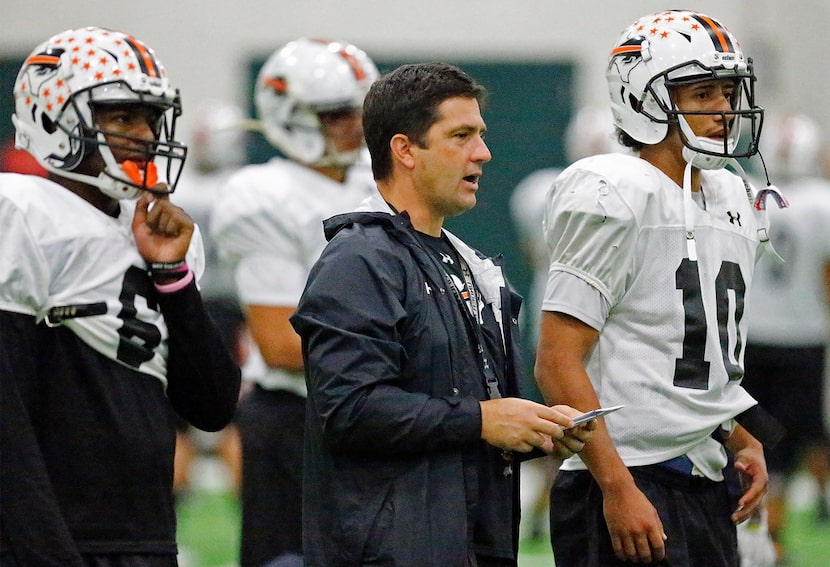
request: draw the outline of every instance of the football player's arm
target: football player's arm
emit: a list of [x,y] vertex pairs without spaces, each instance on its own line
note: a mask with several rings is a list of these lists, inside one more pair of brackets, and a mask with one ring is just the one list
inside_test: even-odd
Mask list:
[[[585,446],[580,455],[602,491],[604,514],[615,553],[622,561],[649,562],[659,560],[665,556],[665,536],[661,521],[655,508],[648,499],[636,486],[632,476],[618,454],[608,433],[603,419],[599,419],[592,438]],[[600,336],[597,330],[572,316],[552,311],[543,311],[542,315],[535,370],[535,377],[540,390],[548,404],[566,404],[585,412],[600,407],[599,400],[587,374],[584,362]]]
[[763,497],[767,492],[768,476],[764,454],[763,445],[756,439],[742,426],[737,425],[725,443],[726,447],[734,454],[734,466],[740,477],[741,485],[745,489],[738,502],[738,506],[732,516],[733,522],[740,523],[748,519],[760,504]]
[[[204,307],[192,273],[185,268],[183,272],[153,269],[152,273],[159,304],[169,332],[168,379],[167,394],[176,412],[197,428],[215,432],[228,424],[234,413],[239,392],[241,373]],[[175,264],[185,258],[194,232],[194,223],[186,213],[167,198],[145,192],[137,202],[132,227],[138,251],[148,264],[159,263]]]
[[246,319],[251,335],[267,365],[272,368],[279,368],[291,371],[298,371],[304,369],[300,336],[296,333],[289,320],[296,310],[296,306],[246,305],[245,310]]
[[269,241],[270,250],[263,250],[261,245],[254,245],[248,241],[255,236],[245,233],[239,235],[239,240],[245,239],[248,243],[235,267],[234,275],[249,331],[266,365],[270,368],[293,372],[301,371],[304,367],[301,340],[288,319],[296,312],[297,303],[306,284],[309,267],[298,256],[297,243],[285,236],[291,227],[284,227],[280,230],[275,230],[279,219],[275,219],[272,234],[273,241]]
[[24,383],[32,384],[35,380],[35,317],[0,310],[0,483],[3,503],[0,507],[0,529],[4,546],[8,546],[20,567],[39,567],[84,566],[57,502],[28,411],[20,389]]
[[207,431],[218,431],[227,425],[233,416],[239,396],[241,373],[205,308],[195,283],[192,279],[185,287],[171,292],[160,292],[156,295],[169,332],[168,379],[167,393],[172,405],[179,415],[198,428]]

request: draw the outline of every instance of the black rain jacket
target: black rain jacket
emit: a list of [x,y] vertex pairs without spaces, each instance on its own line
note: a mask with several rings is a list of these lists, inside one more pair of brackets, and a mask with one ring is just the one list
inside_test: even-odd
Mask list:
[[[305,565],[328,567],[372,564],[401,566],[463,566],[470,552],[516,559],[518,547],[518,462],[511,476],[502,475],[505,463],[501,451],[489,446],[482,451],[480,401],[484,399],[483,377],[473,341],[438,264],[421,245],[406,214],[362,212],[335,216],[324,223],[329,244],[312,270],[292,323],[302,338],[307,376],[308,398],[305,440],[303,530]],[[517,395],[519,367],[518,312],[521,300],[505,283],[500,266],[480,256],[448,232],[451,242],[467,261],[479,287],[503,328],[505,370],[500,389],[503,396]],[[486,482],[487,503],[479,502],[479,482]],[[497,474],[480,474],[485,467],[497,470]],[[472,537],[473,517],[478,525]]]

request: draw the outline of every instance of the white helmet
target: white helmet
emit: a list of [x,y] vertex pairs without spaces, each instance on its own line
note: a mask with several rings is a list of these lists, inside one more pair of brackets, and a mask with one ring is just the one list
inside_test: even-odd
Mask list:
[[[682,10],[668,10],[639,18],[622,33],[611,52],[606,76],[616,125],[635,140],[644,144],[654,144],[664,140],[670,123],[679,123],[685,145],[684,158],[702,169],[716,169],[724,167],[728,158],[749,157],[757,152],[763,114],[763,109],[755,105],[754,81],[755,77],[751,60],[745,57],[736,38],[719,22],[701,13]],[[721,78],[733,78],[736,82],[731,111],[724,112],[724,121],[732,123],[727,136],[723,141],[695,136],[684,117],[684,113],[676,108],[668,87]],[[744,120],[749,123],[750,138],[745,149],[739,150],[738,145]]]
[[209,99],[202,102],[190,112],[195,118],[189,149],[190,164],[203,171],[211,171],[238,167],[244,163],[246,158],[246,119],[243,110],[235,104],[217,99]]
[[[174,141],[175,123],[182,110],[178,91],[169,86],[165,70],[151,49],[129,34],[94,27],[64,31],[36,47],[22,65],[14,85],[15,112],[12,118],[16,131],[16,145],[32,154],[42,166],[54,174],[96,186],[105,194],[114,199],[136,198],[142,190],[154,190],[160,171],[169,188],[166,192],[173,192],[186,155],[186,147]],[[144,144],[146,167],[142,172],[134,162],[117,163],[104,134],[94,122],[94,105],[134,103],[149,106],[159,111],[155,129],[157,141]],[[96,176],[74,172],[83,159],[95,151],[99,152],[105,163],[104,171]]]
[[822,133],[816,121],[803,114],[786,114],[775,117],[768,117],[760,143],[760,148],[764,163],[769,174],[782,180],[789,180],[820,175],[820,152],[822,145]]
[[351,44],[302,38],[285,45],[270,56],[260,71],[255,88],[255,105],[262,130],[269,142],[289,157],[309,165],[350,165],[358,159],[359,151],[338,154],[327,141],[318,116],[319,112],[333,111],[362,108],[364,98],[370,86],[378,77],[377,67],[365,52]]

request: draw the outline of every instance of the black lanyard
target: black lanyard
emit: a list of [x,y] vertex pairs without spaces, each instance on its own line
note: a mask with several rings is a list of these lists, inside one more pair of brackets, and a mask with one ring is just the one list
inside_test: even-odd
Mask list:
[[462,312],[463,317],[473,336],[481,359],[482,370],[486,381],[486,387],[489,399],[494,399],[502,397],[498,387],[498,380],[488,358],[478,315],[479,300],[476,286],[469,267],[461,255],[457,254],[467,290],[470,296],[470,304],[472,311],[466,305],[458,289],[446,270],[441,267],[445,277]]
[[[489,399],[496,399],[502,397],[498,387],[498,380],[489,362],[478,316],[479,312],[478,307],[479,302],[478,295],[470,269],[465,261],[458,252],[457,257],[459,261],[467,290],[470,295],[470,305],[472,309],[472,314],[464,303],[463,299],[451,278],[445,271],[445,277],[449,283],[464,318],[473,331],[482,363],[482,368],[486,381],[486,386]],[[502,450],[501,455],[504,462],[503,475],[506,479],[513,474],[513,452],[508,450]]]
[[[470,309],[466,304],[448,271],[436,261],[432,254],[428,253],[430,258],[443,274],[460,310],[466,326],[476,343],[476,347],[480,356],[481,369],[485,377],[488,399],[502,398],[498,385],[498,380],[488,358],[480,322],[478,315],[479,301],[478,294],[470,268],[458,251],[454,249],[454,256],[459,261],[466,288],[470,296]],[[502,473],[505,478],[510,478],[513,473],[513,465],[514,457],[512,451],[502,450],[501,454],[504,464]]]

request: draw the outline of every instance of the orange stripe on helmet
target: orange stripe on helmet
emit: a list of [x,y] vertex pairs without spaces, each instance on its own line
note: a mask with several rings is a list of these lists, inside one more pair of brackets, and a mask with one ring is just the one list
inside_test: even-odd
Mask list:
[[611,56],[628,53],[639,52],[643,49],[641,45],[623,45],[612,50]]
[[125,34],[125,37],[128,43],[138,57],[142,65],[144,72],[151,77],[160,77],[160,72],[156,64],[155,58],[151,52],[138,40],[135,37]]
[[60,61],[60,57],[54,56],[39,54],[41,55],[34,55],[27,58],[24,63],[26,65],[46,65],[57,66]]
[[344,49],[341,49],[338,53],[345,59],[350,66],[357,80],[361,81],[366,79],[367,75],[361,64],[353,54],[349,53]]
[[[350,53],[344,48],[340,48],[337,52],[350,66],[355,77],[359,81],[365,80],[367,76],[367,73],[356,57]],[[310,40],[327,45],[339,44],[336,42],[323,39],[314,39]]]
[[733,51],[732,43],[730,39],[726,36],[725,31],[720,24],[708,17],[702,14],[697,14],[694,18],[708,26],[710,35],[711,36],[716,47],[720,47],[720,52],[729,52]]

